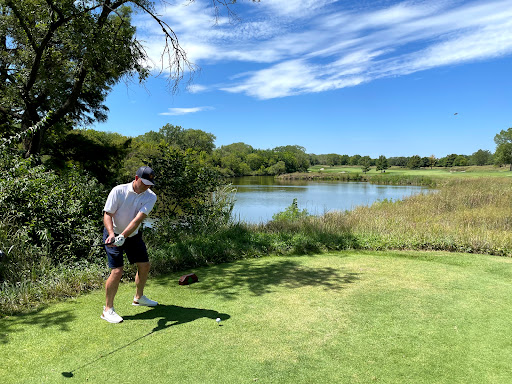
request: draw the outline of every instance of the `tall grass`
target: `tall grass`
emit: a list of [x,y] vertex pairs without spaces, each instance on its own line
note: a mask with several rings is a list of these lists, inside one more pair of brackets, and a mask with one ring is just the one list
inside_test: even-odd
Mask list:
[[251,257],[259,257],[269,254],[292,255],[347,249],[390,250],[440,250],[508,256],[512,256],[512,182],[506,179],[488,178],[479,179],[456,179],[443,181],[436,191],[413,196],[400,201],[379,201],[370,206],[360,206],[351,211],[331,212],[319,217],[315,216],[300,217],[296,220],[274,220],[268,223],[258,225],[242,223],[231,224],[212,233],[199,236],[184,235],[176,243],[156,244],[152,253],[156,270],[165,272]]
[[326,173],[320,172],[296,173],[290,174],[284,174],[277,177],[278,179],[285,180],[317,180],[340,181],[346,182],[350,181],[359,182],[368,182],[377,184],[396,185],[416,185],[434,187],[437,185],[438,178],[424,175],[408,174],[381,174],[383,173],[373,174],[354,172],[330,172]]
[[457,179],[446,181],[436,193],[428,193],[412,196],[402,201],[391,202],[387,201],[378,202],[370,207],[359,207],[350,212],[328,214],[318,219],[319,225],[323,225],[328,230],[336,230],[340,219],[357,239],[359,247],[371,249],[422,249],[471,252],[510,256],[512,252],[512,181],[504,179],[479,178],[477,179]]

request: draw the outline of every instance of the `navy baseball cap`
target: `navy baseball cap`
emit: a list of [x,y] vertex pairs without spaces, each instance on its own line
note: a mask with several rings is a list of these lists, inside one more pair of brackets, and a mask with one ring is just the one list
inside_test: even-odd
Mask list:
[[137,176],[141,179],[144,184],[147,185],[151,186],[155,185],[154,175],[154,171],[148,166],[142,166],[137,170],[136,175]]

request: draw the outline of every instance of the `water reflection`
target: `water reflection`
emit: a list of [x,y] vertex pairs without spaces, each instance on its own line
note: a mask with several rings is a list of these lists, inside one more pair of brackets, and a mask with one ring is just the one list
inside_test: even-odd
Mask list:
[[271,219],[273,214],[282,211],[292,203],[293,199],[297,197],[299,209],[306,209],[310,214],[321,215],[327,212],[337,210],[349,210],[361,205],[369,205],[378,200],[397,200],[429,189],[425,187],[413,186],[400,186],[378,185],[362,182],[319,181],[291,180],[276,180],[272,177],[264,176],[253,176],[232,179],[233,185],[237,188],[236,201],[234,209],[234,218],[251,223],[265,222]]

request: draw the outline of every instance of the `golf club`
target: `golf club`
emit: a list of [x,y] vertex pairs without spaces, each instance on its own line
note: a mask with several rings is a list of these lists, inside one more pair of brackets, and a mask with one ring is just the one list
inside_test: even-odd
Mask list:
[[96,244],[91,247],[101,247],[112,244],[116,241],[113,241],[109,243]]

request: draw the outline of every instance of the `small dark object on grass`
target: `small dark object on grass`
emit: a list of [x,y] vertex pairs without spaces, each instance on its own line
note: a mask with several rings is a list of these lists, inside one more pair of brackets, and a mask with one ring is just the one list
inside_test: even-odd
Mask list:
[[198,281],[198,277],[193,273],[185,275],[184,275],[180,277],[179,281],[179,285],[188,285],[194,283]]

